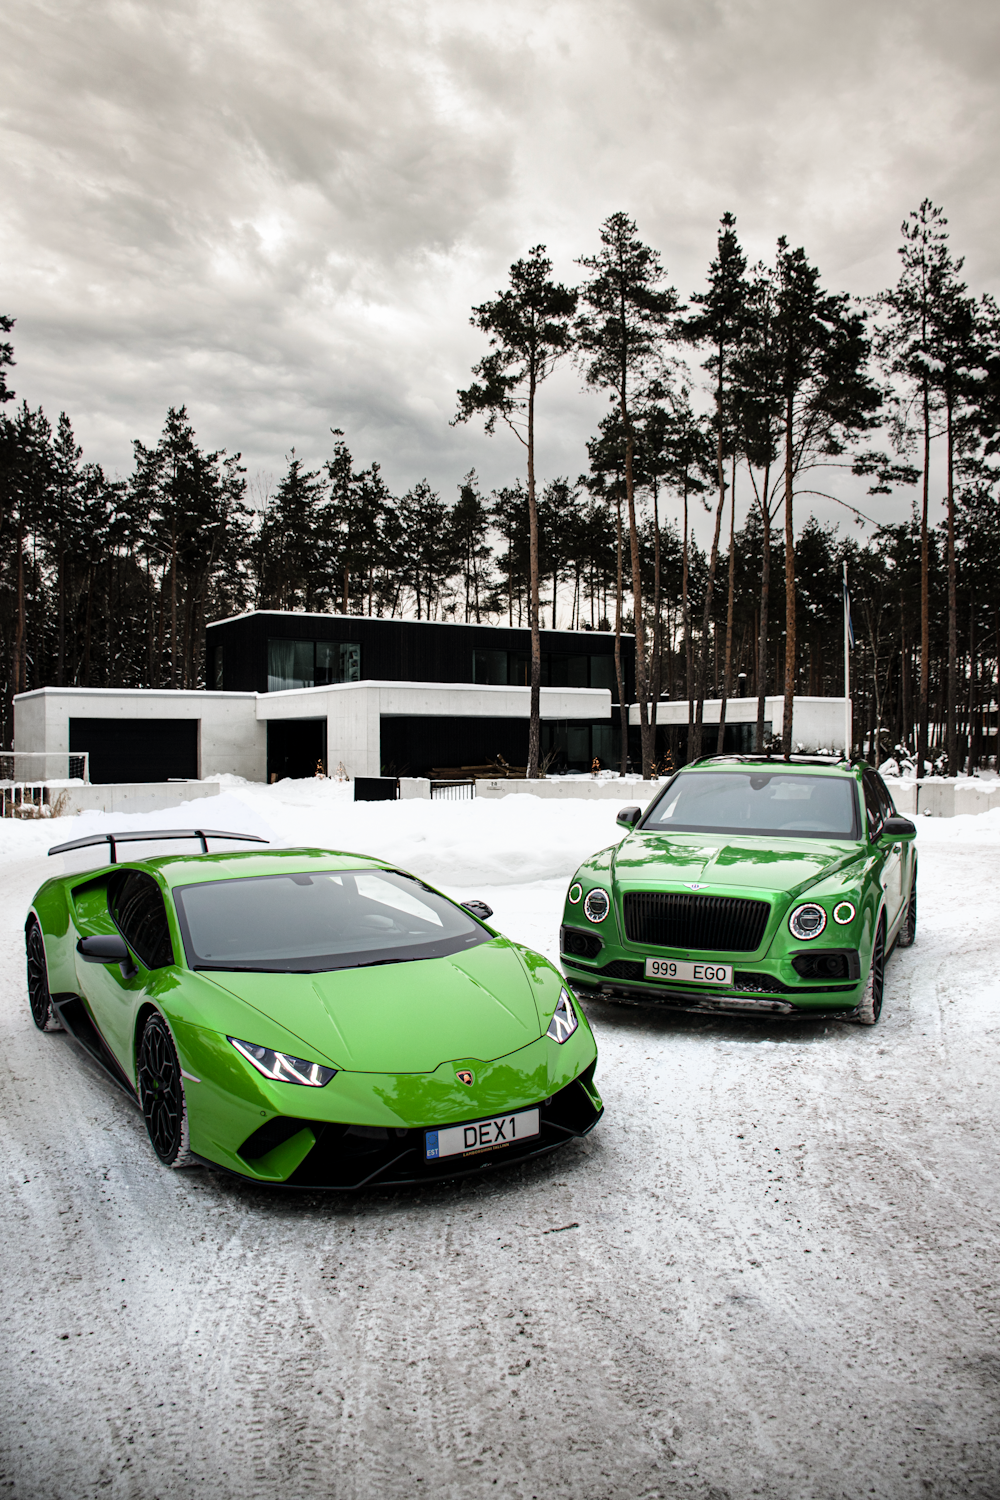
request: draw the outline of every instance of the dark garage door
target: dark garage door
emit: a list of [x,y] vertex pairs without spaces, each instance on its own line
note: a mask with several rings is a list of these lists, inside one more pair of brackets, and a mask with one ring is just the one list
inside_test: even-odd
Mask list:
[[197,758],[198,721],[194,719],[164,719],[130,720],[98,718],[70,718],[70,751],[90,753],[90,779],[94,783],[166,781],[171,778],[196,778],[198,773]]

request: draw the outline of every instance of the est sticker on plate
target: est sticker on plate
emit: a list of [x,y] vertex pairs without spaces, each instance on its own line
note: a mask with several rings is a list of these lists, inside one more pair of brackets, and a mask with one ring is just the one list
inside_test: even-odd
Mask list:
[[539,1136],[539,1110],[535,1108],[466,1124],[425,1132],[425,1159],[430,1160],[494,1149]]
[[667,960],[647,958],[645,962],[645,977],[699,983],[731,984],[733,977],[733,965]]

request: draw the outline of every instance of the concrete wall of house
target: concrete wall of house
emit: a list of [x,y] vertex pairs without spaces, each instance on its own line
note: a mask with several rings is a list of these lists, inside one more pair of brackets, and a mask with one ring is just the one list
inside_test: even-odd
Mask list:
[[[816,753],[823,750],[833,754],[844,750],[844,718],[845,700],[841,697],[803,697],[794,699],[792,744],[802,744],[805,753]],[[674,725],[686,727],[688,722],[688,703],[686,699],[660,702],[656,705],[658,725]],[[737,698],[728,700],[726,706],[726,723],[755,723],[757,716],[757,699]],[[765,719],[772,723],[774,733],[779,733],[783,715],[783,699],[780,695],[765,698]],[[703,723],[719,725],[720,700],[707,699],[703,707]],[[639,706],[633,703],[629,710],[629,723],[636,726],[640,723]],[[713,744],[707,753],[715,753]]]
[[[257,697],[256,712],[260,720],[291,718],[325,718],[327,722],[327,767],[334,772],[341,763],[351,777],[381,775],[381,718],[390,717],[508,718],[525,720],[530,717],[530,692],[529,688],[457,684],[363,682],[264,694]],[[544,720],[610,720],[612,695],[605,689],[541,689],[541,715]]]
[[195,719],[199,724],[198,776],[227,772],[264,782],[266,770],[266,725],[256,719],[256,695],[174,690],[61,688],[46,688],[14,697],[15,748],[25,750],[68,752],[70,718],[97,718],[113,720]]
[[[126,721],[180,718],[199,721],[198,776],[230,772],[256,782],[267,780],[267,724],[269,720],[323,718],[327,724],[327,763],[334,771],[341,762],[352,777],[380,775],[380,723],[383,716],[477,717],[527,719],[531,713],[529,688],[458,684],[363,682],[266,694],[201,691],[130,689],[46,688],[14,698],[15,746],[19,751],[68,751],[70,718],[120,719]],[[545,688],[541,694],[541,716],[547,720],[610,720],[612,695],[605,689]]]

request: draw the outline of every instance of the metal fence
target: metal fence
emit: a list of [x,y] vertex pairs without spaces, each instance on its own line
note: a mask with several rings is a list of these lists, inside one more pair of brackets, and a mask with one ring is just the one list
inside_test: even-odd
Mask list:
[[432,800],[472,800],[475,796],[475,779],[440,781],[430,781],[430,795]]
[[0,784],[7,786],[39,786],[51,782],[81,781],[89,784],[89,752],[31,752],[11,750],[0,752]]

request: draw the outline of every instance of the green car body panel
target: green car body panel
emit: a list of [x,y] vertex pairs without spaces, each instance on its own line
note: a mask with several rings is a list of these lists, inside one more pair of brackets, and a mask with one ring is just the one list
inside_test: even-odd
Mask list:
[[[158,1012],[168,1024],[182,1072],[193,1155],[254,1180],[303,1186],[349,1187],[450,1176],[546,1151],[593,1128],[603,1109],[593,1080],[597,1048],[582,1008],[575,1006],[577,1028],[562,1044],[546,1035],[563,988],[564,978],[548,960],[487,927],[482,942],[452,955],[317,972],[248,972],[189,968],[173,891],[205,881],[335,871],[404,873],[382,861],[345,853],[303,849],[151,858],[50,879],[36,892],[26,926],[37,920],[43,935],[48,986],[61,1021],[136,1098],[140,1037],[151,1013]],[[153,878],[162,893],[175,963],[149,970],[134,953],[131,974],[116,963],[89,963],[76,952],[79,939],[119,932],[109,908],[108,881],[136,869]],[[542,1137],[519,1146],[426,1164],[422,1132],[535,1107],[542,1108]],[[231,1037],[333,1069],[334,1077],[320,1088],[265,1077],[230,1042]],[[249,1139],[276,1121],[283,1123],[272,1149],[248,1155]],[[336,1144],[347,1130],[353,1144],[375,1143],[338,1167]],[[319,1138],[327,1141],[325,1164],[314,1160]]]
[[[883,953],[887,955],[904,928],[911,900],[915,924],[916,829],[883,833],[868,817],[866,800],[882,794],[895,814],[888,792],[873,769],[862,764],[782,762],[721,758],[697,762],[675,774],[622,841],[598,852],[579,868],[567,892],[560,943],[562,964],[574,988],[623,1000],[654,1001],[683,1009],[774,1014],[815,1013],[851,1014],[857,1010],[869,979],[878,929],[883,926]],[[649,827],[657,805],[682,777],[716,773],[849,778],[856,801],[854,837],[838,837],[690,831],[666,832]],[[628,939],[625,902],[630,893],[684,894],[690,890],[705,896],[767,903],[767,921],[754,948],[669,948]],[[646,977],[646,959],[733,967],[732,981],[724,984]],[[790,914],[803,903],[816,903],[827,917],[821,933],[807,941],[794,936],[788,925]],[[594,887],[606,891],[611,900],[604,920],[588,921],[583,904]],[[825,954],[845,971],[835,977],[808,972]],[[846,923],[833,918],[846,915],[845,902],[855,909]]]

